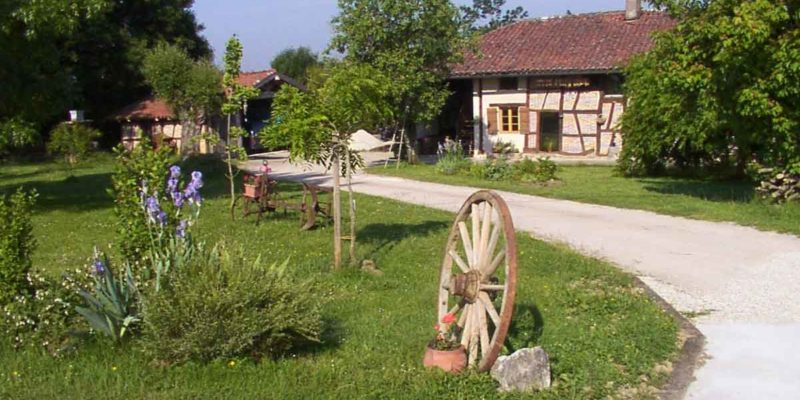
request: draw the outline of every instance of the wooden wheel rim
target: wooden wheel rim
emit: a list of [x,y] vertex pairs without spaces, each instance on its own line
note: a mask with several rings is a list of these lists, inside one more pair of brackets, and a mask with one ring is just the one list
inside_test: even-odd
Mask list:
[[[517,247],[512,218],[505,201],[494,191],[482,190],[470,196],[462,206],[451,229],[447,242],[440,274],[437,321],[441,322],[446,314],[455,310],[459,331],[457,337],[466,348],[470,367],[475,367],[482,372],[488,371],[493,365],[501,350],[507,335],[513,310],[516,289]],[[454,287],[459,283],[462,290],[466,281],[474,283],[475,269],[481,271],[477,295],[472,289],[462,293]],[[471,259],[461,232],[466,232],[470,242],[474,242],[482,248],[482,252],[475,253],[475,248]],[[494,292],[502,295],[502,303],[498,313],[495,308],[492,299],[488,298],[490,291],[483,288],[491,286]],[[505,275],[505,282],[491,282],[502,265]],[[501,234],[505,245],[505,250],[495,252],[496,248],[488,248],[493,245],[499,247],[499,239],[492,238]],[[488,229],[485,224],[486,205],[490,205]],[[502,260],[493,271],[488,271],[502,253]],[[487,333],[490,324],[494,326],[492,334]],[[471,230],[466,228],[468,222],[472,222]],[[496,312],[491,316],[489,306]],[[453,272],[465,272],[455,276]],[[477,214],[478,228],[474,223],[476,219]],[[453,253],[460,258],[454,260]]]

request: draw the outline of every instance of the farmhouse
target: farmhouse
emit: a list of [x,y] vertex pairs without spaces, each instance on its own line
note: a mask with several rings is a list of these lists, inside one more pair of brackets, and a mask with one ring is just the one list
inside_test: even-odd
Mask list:
[[490,153],[498,142],[510,143],[517,151],[527,153],[556,153],[568,155],[603,156],[615,153],[622,144],[623,138],[618,125],[626,104],[621,89],[623,81],[622,68],[635,55],[646,51],[652,46],[652,33],[672,28],[674,21],[663,12],[641,11],[639,0],[627,0],[625,11],[593,13],[522,21],[505,26],[485,34],[480,41],[478,54],[468,54],[463,62],[452,69],[452,83],[459,108],[447,130],[460,133],[461,140],[469,143],[475,154]]
[[[182,137],[182,125],[165,101],[151,97],[126,106],[110,117],[121,124],[121,141],[128,148],[134,148],[144,135],[149,138],[158,146],[165,145],[180,148]],[[232,119],[232,125],[240,126],[250,133],[250,137],[245,139],[243,145],[249,150],[253,150],[259,146],[255,136],[259,132],[271,115],[272,100],[276,92],[281,85],[287,83],[300,87],[292,79],[285,76],[272,69],[261,71],[240,73],[238,80],[240,84],[257,88],[260,92],[258,97],[249,101],[242,113]],[[227,121],[215,116],[210,116],[201,128],[202,132],[212,131],[219,132],[226,137]],[[207,153],[215,151],[201,141],[199,148],[200,153]]]

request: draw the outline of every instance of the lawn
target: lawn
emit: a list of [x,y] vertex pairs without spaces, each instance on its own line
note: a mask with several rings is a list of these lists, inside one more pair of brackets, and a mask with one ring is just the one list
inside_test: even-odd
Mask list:
[[647,210],[662,214],[712,221],[728,221],[765,230],[800,234],[800,204],[778,205],[768,204],[755,197],[752,183],[741,181],[669,177],[629,178],[618,175],[612,166],[593,166],[581,165],[559,166],[558,182],[547,184],[526,183],[515,181],[489,181],[465,175],[445,175],[438,173],[433,165],[403,165],[400,169],[377,167],[369,168],[368,173],[394,176],[425,181],[500,190],[623,208]]
[[[322,344],[275,360],[222,360],[209,364],[192,363],[160,368],[141,354],[135,341],[117,349],[102,339],[88,340],[77,353],[58,360],[34,351],[10,351],[5,337],[0,343],[0,398],[26,399],[55,398],[105,399],[110,398],[184,399],[203,398],[235,399],[240,398],[308,399],[337,398],[495,398],[495,385],[488,374],[465,373],[456,377],[426,370],[421,366],[422,350],[434,331],[437,272],[453,214],[373,197],[359,196],[359,256],[374,260],[385,275],[375,276],[349,269],[331,273],[330,227],[300,233],[296,214],[273,215],[259,223],[229,220],[221,172],[214,163],[199,163],[207,176],[206,197],[197,234],[209,241],[222,239],[261,253],[266,260],[282,261],[288,258],[294,274],[320,281],[320,290],[307,294],[324,300],[325,331]],[[527,398],[602,398],[624,394],[646,399],[649,388],[665,383],[662,364],[676,356],[677,324],[633,284],[630,276],[602,261],[583,257],[564,247],[553,246],[519,233],[519,267],[517,305],[506,351],[534,345],[542,346],[551,356],[555,387]],[[0,166],[0,192],[7,192],[19,185],[36,188],[41,193],[34,223],[39,246],[33,264],[51,274],[85,265],[93,245],[109,246],[116,240],[113,225],[112,203],[105,191],[110,182],[111,160],[104,156],[70,174],[55,164]],[[297,185],[281,184],[282,191],[299,196]]]

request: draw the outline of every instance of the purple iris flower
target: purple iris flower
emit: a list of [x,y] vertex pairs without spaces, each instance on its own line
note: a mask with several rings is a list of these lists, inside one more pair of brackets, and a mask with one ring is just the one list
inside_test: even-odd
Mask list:
[[181,220],[176,228],[176,235],[181,238],[185,238],[186,234],[186,230],[188,226],[188,221],[184,220]]
[[155,196],[151,196],[146,199],[145,204],[146,211],[151,222],[156,223],[163,225],[166,223],[167,215],[161,209]]
[[161,211],[156,214],[155,219],[160,225],[165,225],[167,221],[167,214],[163,211]]
[[184,203],[184,198],[183,194],[179,191],[173,191],[175,192],[171,192],[171,194],[175,208],[179,208],[178,209],[182,207]]
[[173,192],[177,190],[178,183],[178,179],[173,177],[170,177],[167,181],[167,187],[169,192]]
[[179,166],[175,165],[174,165],[170,167],[170,177],[173,179],[177,180],[180,176],[181,172],[181,168]]
[[198,190],[203,187],[202,174],[200,171],[193,171],[191,175],[193,177],[184,190],[183,194],[185,199],[191,203],[195,203],[200,204],[202,199]]
[[104,273],[106,268],[105,264],[102,260],[96,259],[93,265],[94,269],[93,271],[95,275],[100,275]]

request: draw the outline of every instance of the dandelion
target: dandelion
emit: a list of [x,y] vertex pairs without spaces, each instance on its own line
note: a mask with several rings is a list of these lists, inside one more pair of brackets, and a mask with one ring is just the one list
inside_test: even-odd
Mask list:
[[234,368],[236,366],[236,362],[233,360],[232,360],[228,363],[228,367],[230,368]]
[[113,366],[112,364],[111,370],[114,372],[115,372],[119,369],[118,368],[117,366]]

